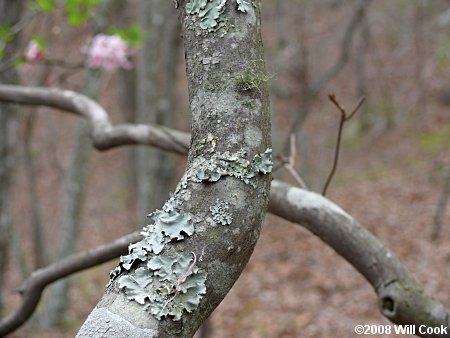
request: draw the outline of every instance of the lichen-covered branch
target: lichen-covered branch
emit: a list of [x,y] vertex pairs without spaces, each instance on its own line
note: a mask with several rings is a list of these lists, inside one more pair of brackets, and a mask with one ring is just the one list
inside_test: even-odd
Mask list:
[[[251,68],[253,74],[265,74],[260,27],[259,1],[206,1],[190,0],[182,3],[180,9],[184,40],[192,122],[192,136],[186,170],[176,189],[161,209],[150,214],[150,223],[141,230],[142,240],[129,246],[128,254],[122,256],[116,269],[112,271],[109,285],[103,298],[89,316],[76,337],[104,336],[107,332],[108,337],[138,336],[159,337],[191,337],[226,295],[243,270],[256,244],[264,219],[269,197],[271,162],[269,107],[266,82],[258,82],[258,86],[243,88],[236,83],[241,75]],[[228,212],[232,214],[225,225],[217,223],[211,215],[212,202],[220,198],[231,204]]]

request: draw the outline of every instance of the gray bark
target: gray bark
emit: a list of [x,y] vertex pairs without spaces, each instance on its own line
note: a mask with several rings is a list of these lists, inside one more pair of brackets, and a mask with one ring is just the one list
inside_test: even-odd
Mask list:
[[[92,312],[78,333],[78,337],[98,337],[106,334],[110,337],[191,337],[202,323],[226,295],[244,268],[258,239],[265,213],[268,196],[270,175],[258,175],[255,179],[255,188],[234,177],[222,177],[215,183],[198,183],[188,180],[184,192],[174,196],[182,213],[191,215],[195,223],[195,233],[186,240],[166,244],[163,254],[175,257],[181,253],[195,252],[199,258],[197,266],[207,272],[206,287],[207,292],[196,309],[190,313],[183,312],[180,322],[169,318],[157,319],[145,311],[144,307],[126,298],[122,289],[117,288],[117,281],[107,290],[103,298]],[[187,171],[192,170],[199,158],[212,156],[205,147],[205,138],[210,134],[216,142],[214,154],[229,152],[235,154],[244,151],[250,156],[264,152],[270,145],[270,123],[266,84],[262,83],[257,90],[244,91],[237,85],[239,76],[249,67],[255,67],[257,71],[264,71],[264,66],[260,33],[259,1],[245,14],[237,12],[236,3],[228,1],[223,15],[235,25],[233,31],[220,38],[220,32],[208,33],[200,28],[182,8],[183,32],[186,55],[191,111],[193,116],[191,148],[189,153]],[[230,201],[234,219],[228,227],[210,224],[206,219],[211,212],[210,208],[218,198]],[[220,62],[207,65],[202,62],[212,58],[213,51]],[[252,60],[258,60],[257,66]]]
[[[10,192],[12,181],[15,162],[16,128],[17,112],[17,108],[9,105],[2,105],[0,107],[0,317],[2,317],[3,305],[3,293],[10,246],[12,221],[10,213]],[[0,24],[10,26],[15,24],[19,20],[24,2],[16,0],[0,0]],[[4,71],[0,72],[0,83],[5,84],[18,84],[18,75],[14,67],[11,66]],[[11,41],[6,43],[4,47],[4,62],[8,62],[13,58],[16,47],[16,38]]]

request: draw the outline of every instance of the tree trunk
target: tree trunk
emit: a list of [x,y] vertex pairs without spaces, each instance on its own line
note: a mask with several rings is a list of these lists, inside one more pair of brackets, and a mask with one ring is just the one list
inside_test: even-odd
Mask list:
[[[3,293],[9,250],[9,244],[11,240],[11,226],[12,222],[10,212],[10,194],[11,184],[15,162],[16,129],[17,111],[16,107],[2,104],[0,107],[0,318],[2,317],[3,301]],[[16,0],[0,0],[0,24],[5,25],[9,27],[15,24],[19,19],[24,2]],[[13,66],[0,73],[0,82],[6,84],[18,84],[18,75],[14,67]],[[16,44],[16,38],[5,44],[4,49],[3,62],[9,62],[14,55]]]
[[[140,20],[143,33],[142,54],[139,60],[137,80],[137,110],[135,122],[145,124],[159,124],[169,126],[173,123],[173,104],[174,78],[176,67],[177,45],[173,38],[173,34],[177,32],[177,21],[173,13],[173,3],[166,0],[140,0],[141,16]],[[175,162],[173,157],[163,153],[162,151],[139,146],[136,150],[136,172],[137,210],[139,223],[146,221],[144,216],[150,211],[162,206],[168,194],[175,175]]]
[[200,2],[182,2],[181,12],[192,118],[192,137],[187,169],[176,190],[162,210],[151,214],[155,223],[143,228],[144,240],[130,246],[130,254],[122,257],[119,266],[112,274],[112,280],[103,298],[92,312],[78,333],[78,337],[98,337],[106,334],[110,337],[191,337],[226,295],[244,268],[256,244],[265,215],[269,192],[271,164],[269,107],[265,68],[260,31],[260,1],[254,1],[255,7],[241,1],[207,2],[207,9]]
[[[80,121],[77,127],[74,147],[69,166],[64,190],[62,212],[60,224],[60,232],[58,241],[59,245],[59,251],[56,260],[60,260],[75,252],[79,234],[79,229],[85,196],[85,191],[90,155],[92,149],[90,137],[90,126],[84,121]],[[40,320],[40,325],[47,327],[51,327],[57,325],[64,319],[69,299],[70,279],[66,278],[56,283],[49,290],[48,300],[46,309]],[[83,90],[84,94],[91,97],[96,97],[100,86],[100,72],[89,70],[84,81]]]

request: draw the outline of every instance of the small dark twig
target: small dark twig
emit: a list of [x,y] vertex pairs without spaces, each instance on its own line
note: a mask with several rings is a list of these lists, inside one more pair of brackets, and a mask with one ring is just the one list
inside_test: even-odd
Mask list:
[[352,118],[356,113],[359,109],[363,103],[366,97],[361,97],[358,103],[349,115],[345,109],[336,99],[336,95],[332,93],[328,95],[329,100],[338,108],[341,114],[341,117],[339,125],[338,134],[335,150],[333,166],[325,184],[323,190],[322,194],[324,197],[334,175],[337,168],[339,157],[341,141],[343,128],[344,124]]

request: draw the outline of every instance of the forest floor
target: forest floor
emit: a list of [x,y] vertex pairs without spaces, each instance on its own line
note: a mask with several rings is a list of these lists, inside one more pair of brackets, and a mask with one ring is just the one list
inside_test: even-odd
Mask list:
[[[213,314],[210,321],[211,337],[280,338],[301,337],[305,338],[356,337],[354,326],[358,324],[391,325],[379,312],[373,289],[356,270],[317,238],[297,224],[290,223],[274,216],[268,215],[260,240],[246,269],[227,297]],[[450,222],[450,205],[447,209],[441,234],[436,242],[429,239],[438,201],[442,191],[443,178],[438,175],[436,162],[450,163],[448,144],[435,144],[432,149],[423,146],[423,138],[449,129],[449,117],[443,113],[425,131],[415,132],[400,128],[361,141],[356,145],[344,145],[338,172],[329,191],[329,198],[336,202],[385,243],[407,266],[429,295],[450,307]],[[99,243],[106,243],[130,231],[135,218],[129,196],[125,166],[125,149],[92,154],[91,174],[79,250],[90,248]],[[27,324],[10,337],[73,337],[83,320],[101,297],[110,271],[117,263],[112,262],[75,275],[70,295],[71,304],[64,326],[56,329],[40,329]],[[19,170],[16,179],[16,212],[17,220],[28,206],[24,193],[26,185]],[[20,284],[21,276],[17,269],[12,269],[7,290],[13,290]],[[55,181],[61,180],[57,175],[39,184],[44,192],[51,191]],[[20,298],[11,291],[7,298],[9,311],[18,306]],[[39,166],[40,173],[51,171],[51,162],[42,154]],[[64,121],[66,130],[74,129],[74,117]],[[25,222],[19,230],[26,240],[29,224]],[[54,236],[55,225],[46,229],[49,243]],[[43,207],[55,210],[54,201],[45,199]],[[25,252],[30,254],[30,240],[25,242]],[[52,223],[57,224],[57,215],[50,216]],[[37,138],[45,139],[37,127]],[[371,337],[396,337],[392,334]],[[50,123],[46,118],[39,123]],[[54,199],[59,194],[53,191]],[[68,155],[60,152],[61,157]]]

